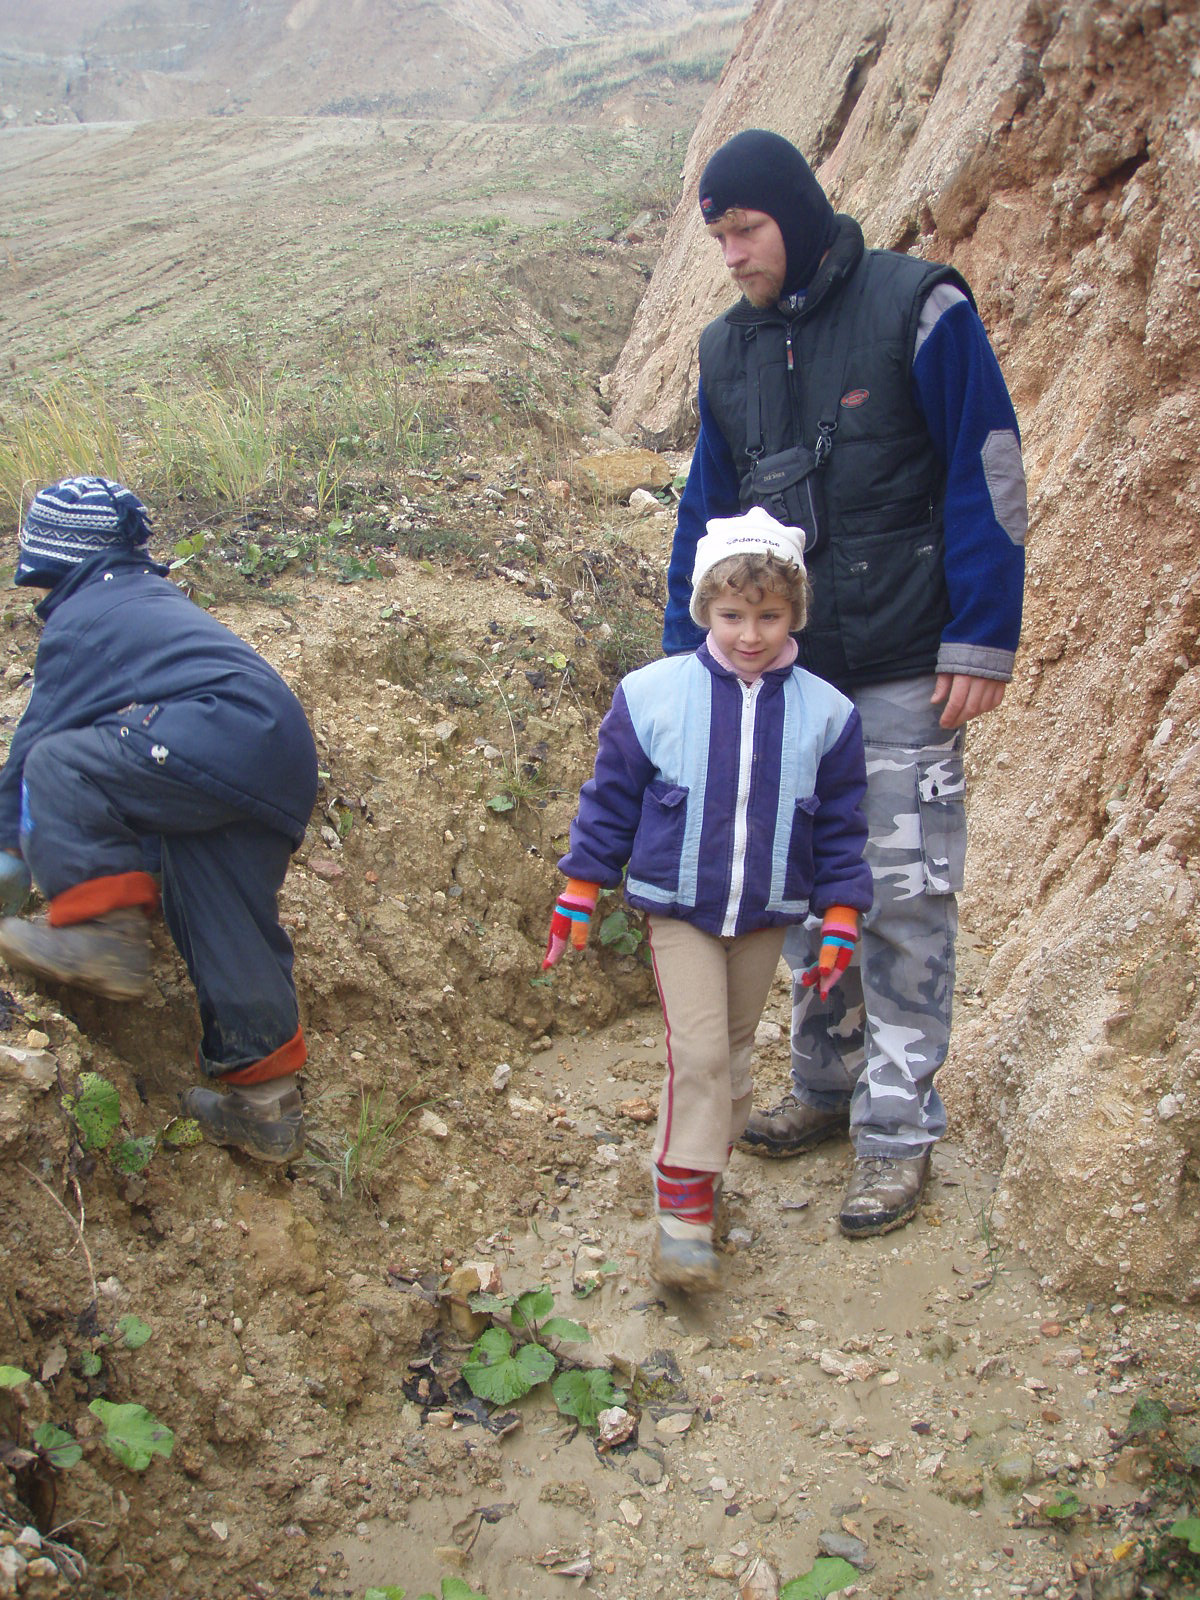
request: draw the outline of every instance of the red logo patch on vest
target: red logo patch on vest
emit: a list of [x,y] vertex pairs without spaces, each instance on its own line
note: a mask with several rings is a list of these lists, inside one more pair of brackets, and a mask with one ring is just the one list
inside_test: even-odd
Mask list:
[[840,406],[847,408],[855,408],[865,403],[869,397],[869,390],[860,388],[849,391],[841,397]]

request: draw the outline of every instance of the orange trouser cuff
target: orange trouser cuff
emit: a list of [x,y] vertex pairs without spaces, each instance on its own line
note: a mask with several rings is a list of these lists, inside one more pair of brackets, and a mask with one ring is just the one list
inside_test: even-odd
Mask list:
[[233,1085],[250,1085],[293,1074],[303,1066],[307,1058],[307,1050],[302,1031],[299,1027],[294,1036],[266,1057],[230,1072],[219,1074],[223,1083]]
[[91,921],[113,910],[140,907],[152,916],[159,906],[159,891],[154,879],[148,872],[136,871],[91,879],[53,896],[48,905],[48,921],[51,926],[60,927]]

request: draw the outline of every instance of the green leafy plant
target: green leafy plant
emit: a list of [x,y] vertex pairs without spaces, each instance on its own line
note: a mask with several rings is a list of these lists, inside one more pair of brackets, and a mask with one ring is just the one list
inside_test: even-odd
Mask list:
[[1177,1520],[1170,1525],[1167,1531],[1170,1537],[1183,1541],[1191,1554],[1200,1555],[1200,1517],[1194,1516]]
[[1070,1490],[1060,1489],[1054,1500],[1042,1506],[1042,1515],[1050,1520],[1066,1522],[1073,1519],[1085,1510],[1083,1502]]
[[152,1336],[152,1330],[150,1326],[131,1312],[122,1316],[117,1322],[116,1331],[123,1345],[130,1350],[140,1349]]
[[124,1176],[136,1175],[146,1169],[160,1145],[177,1148],[199,1142],[202,1135],[194,1119],[173,1117],[161,1132],[138,1136],[115,1137],[121,1129],[122,1113],[118,1089],[101,1074],[88,1071],[80,1074],[73,1092],[63,1095],[62,1106],[75,1125],[80,1145],[87,1152],[105,1152],[115,1171]]
[[[550,1389],[559,1413],[573,1418],[586,1428],[595,1429],[600,1411],[622,1403],[625,1397],[606,1369],[579,1368],[565,1362],[557,1344],[590,1342],[590,1333],[584,1325],[572,1319],[553,1315],[554,1295],[547,1285],[520,1293],[502,1296],[483,1291],[468,1296],[468,1305],[477,1312],[508,1316],[510,1328],[493,1323],[475,1342],[462,1369],[462,1377],[474,1394],[494,1404],[507,1405],[524,1397],[541,1384],[553,1379]],[[544,1341],[556,1341],[552,1350]]]
[[559,1412],[574,1417],[582,1427],[591,1430],[597,1427],[599,1414],[605,1410],[621,1404],[625,1395],[615,1386],[611,1373],[605,1369],[567,1370],[558,1374],[550,1387]]
[[[30,1445],[23,1448],[16,1439],[0,1438],[0,1463],[17,1472],[23,1468],[64,1470],[76,1464],[82,1458],[82,1449],[70,1433],[53,1423],[45,1420],[29,1433]],[[0,1391],[16,1391],[31,1380],[31,1375],[23,1369],[9,1365],[0,1365]]]
[[132,1471],[142,1472],[149,1466],[155,1454],[168,1458],[174,1447],[174,1433],[137,1402],[119,1404],[96,1398],[88,1407],[104,1426],[104,1442],[121,1463]]
[[[440,1582],[440,1600],[483,1600],[487,1600],[486,1596],[472,1589],[464,1580],[454,1577],[444,1577]],[[405,1600],[406,1591],[394,1585],[369,1587],[365,1592],[363,1600]],[[439,1600],[438,1598],[428,1592],[415,1598],[415,1600]]]
[[783,1585],[779,1594],[779,1600],[824,1600],[829,1595],[857,1581],[858,1575],[855,1568],[841,1558],[823,1557],[817,1559],[809,1571]]
[[523,1397],[554,1374],[556,1367],[555,1355],[534,1341],[514,1347],[513,1336],[504,1328],[494,1326],[485,1330],[473,1347],[462,1369],[462,1376],[474,1394],[494,1404],[505,1405]]
[[607,915],[599,925],[598,934],[601,945],[610,948],[623,955],[636,955],[644,944],[644,935],[624,909],[618,909]]

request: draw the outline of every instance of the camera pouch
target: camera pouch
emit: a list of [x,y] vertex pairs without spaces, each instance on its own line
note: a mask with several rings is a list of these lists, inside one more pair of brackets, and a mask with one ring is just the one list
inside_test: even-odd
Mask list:
[[805,555],[811,554],[822,545],[825,525],[821,478],[825,455],[801,445],[767,456],[760,456],[741,480],[740,499],[743,509],[759,504],[780,523],[805,530]]

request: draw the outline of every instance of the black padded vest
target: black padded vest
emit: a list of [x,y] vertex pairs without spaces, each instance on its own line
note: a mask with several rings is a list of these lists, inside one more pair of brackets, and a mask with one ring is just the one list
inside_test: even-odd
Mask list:
[[[814,593],[808,626],[799,636],[800,664],[844,688],[933,671],[949,608],[945,579],[942,516],[945,473],[911,393],[911,367],[920,306],[935,283],[949,281],[971,298],[967,284],[950,268],[892,252],[864,250],[861,230],[850,217],[839,218],[839,233],[799,312],[789,317],[777,308],[757,310],[744,299],[703,331],[700,344],[700,381],[742,481],[752,465],[751,444],[768,456],[799,443],[813,450],[824,432],[832,445],[818,477],[823,506],[822,538],[807,562]],[[756,499],[743,486],[743,509]],[[752,406],[757,408],[757,428],[748,426]]]

